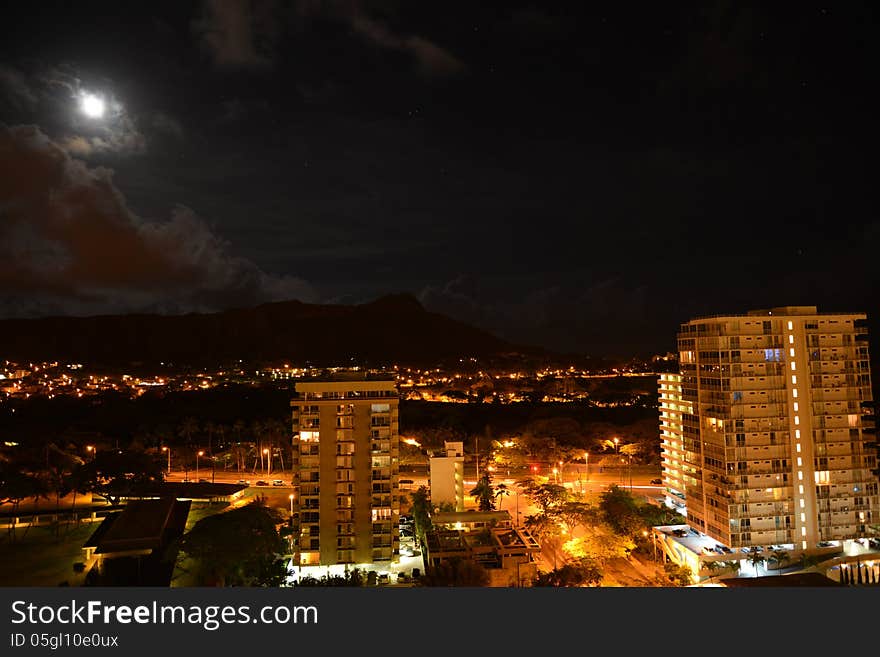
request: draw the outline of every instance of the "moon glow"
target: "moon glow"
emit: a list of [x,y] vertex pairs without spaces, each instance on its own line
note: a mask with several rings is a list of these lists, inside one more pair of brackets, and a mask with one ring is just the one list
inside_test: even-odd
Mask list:
[[80,103],[80,108],[85,115],[91,118],[102,118],[105,112],[105,103],[101,98],[93,94],[89,94],[87,93],[82,96]]

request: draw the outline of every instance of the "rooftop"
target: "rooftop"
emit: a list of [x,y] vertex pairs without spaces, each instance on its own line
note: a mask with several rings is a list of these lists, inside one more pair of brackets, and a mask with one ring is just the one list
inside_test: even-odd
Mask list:
[[843,316],[861,318],[865,317],[865,312],[818,312],[817,306],[781,306],[768,309],[756,309],[750,310],[744,313],[729,313],[702,315],[696,316],[689,321],[691,322],[718,319],[753,317],[788,316]]
[[136,550],[151,550],[161,548],[170,539],[182,534],[190,508],[190,501],[180,501],[168,498],[129,501],[122,511],[108,516],[92,534],[83,547],[95,547],[98,554]]

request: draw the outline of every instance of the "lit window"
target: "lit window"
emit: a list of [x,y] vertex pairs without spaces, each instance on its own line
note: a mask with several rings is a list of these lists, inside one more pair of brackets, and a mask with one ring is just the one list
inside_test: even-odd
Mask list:
[[793,406],[793,410],[796,412],[799,411],[799,406],[798,402],[794,402]]
[[797,457],[797,465],[798,467],[802,467],[802,459],[801,457]]
[[792,321],[788,321],[787,326],[789,330],[793,330],[793,323]]
[[799,423],[799,417],[800,416],[796,415],[794,417],[794,422],[797,426]]
[[806,534],[806,528],[802,526],[801,528],[801,532],[802,536],[805,536]]
[[793,357],[795,356],[795,352],[794,348],[790,348],[790,357],[794,358]]
[[795,432],[795,437],[796,439],[800,439],[801,438],[801,434],[799,429],[796,429]]
[[789,335],[789,343],[792,344],[793,344],[794,340],[794,336],[793,335]]
[[792,375],[792,383],[793,385],[797,385],[797,377],[794,375]]
[[806,520],[805,513],[801,513],[800,516],[801,522],[805,522]]
[[801,445],[800,443],[796,443],[796,450],[799,454],[801,451]]
[[800,508],[804,508],[805,507],[805,503],[804,499],[800,498],[799,501]]
[[804,494],[804,487],[803,485],[799,485],[799,492],[800,494]]
[[792,371],[796,370],[796,362],[792,361],[790,364],[791,368]]
[[797,398],[798,396],[798,391],[797,389],[793,389],[792,394],[794,398]]
[[799,480],[803,480],[803,471],[798,471],[798,478]]
[[802,549],[806,550],[807,548],[807,543],[808,542],[804,541],[802,543]]

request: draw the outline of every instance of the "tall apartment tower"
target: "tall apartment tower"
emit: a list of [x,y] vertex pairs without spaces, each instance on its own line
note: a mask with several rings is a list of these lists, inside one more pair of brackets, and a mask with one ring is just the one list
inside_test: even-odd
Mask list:
[[667,505],[683,512],[686,507],[685,503],[686,497],[682,471],[685,456],[682,422],[683,415],[693,415],[693,403],[684,401],[682,397],[681,374],[671,373],[661,373],[659,377],[659,402],[662,461],[662,480],[665,488]]
[[442,456],[431,456],[429,460],[429,475],[431,504],[435,507],[444,502],[454,505],[455,511],[459,512],[464,511],[464,449],[463,442],[445,441]]
[[398,394],[395,379],[312,380],[295,383],[296,397],[292,402],[293,444],[295,474],[293,507],[298,521],[298,551],[300,565],[369,564],[392,561],[399,552],[398,435]]
[[820,542],[864,537],[880,519],[872,395],[865,314],[820,314],[814,306],[794,306],[752,311],[745,314],[694,319],[682,325],[678,337],[680,375],[661,376],[661,415],[663,447],[664,482],[672,494],[684,492],[688,524],[729,547],[784,544],[798,550],[811,550]]

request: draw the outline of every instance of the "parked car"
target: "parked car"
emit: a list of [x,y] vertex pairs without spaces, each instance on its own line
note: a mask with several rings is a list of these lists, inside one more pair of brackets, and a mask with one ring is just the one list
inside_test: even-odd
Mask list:
[[211,481],[209,479],[205,478],[199,478],[198,481],[198,483],[211,483]]
[[832,547],[833,545],[834,544],[828,541],[821,541],[817,544],[819,548],[820,547]]
[[240,485],[250,486],[251,485],[249,480],[241,479],[236,482]]
[[263,480],[259,480],[256,482],[256,486],[267,486],[269,485],[268,482],[267,482]]
[[655,485],[662,485],[662,479],[659,478],[655,478],[650,480],[650,484]]
[[874,537],[869,539],[869,546],[875,548],[880,548],[880,538],[876,537]]
[[379,573],[377,579],[377,583],[380,585],[384,585],[389,584],[390,580],[389,573]]
[[272,485],[275,486],[283,486],[285,485],[284,481],[280,479],[277,479],[272,481]]

